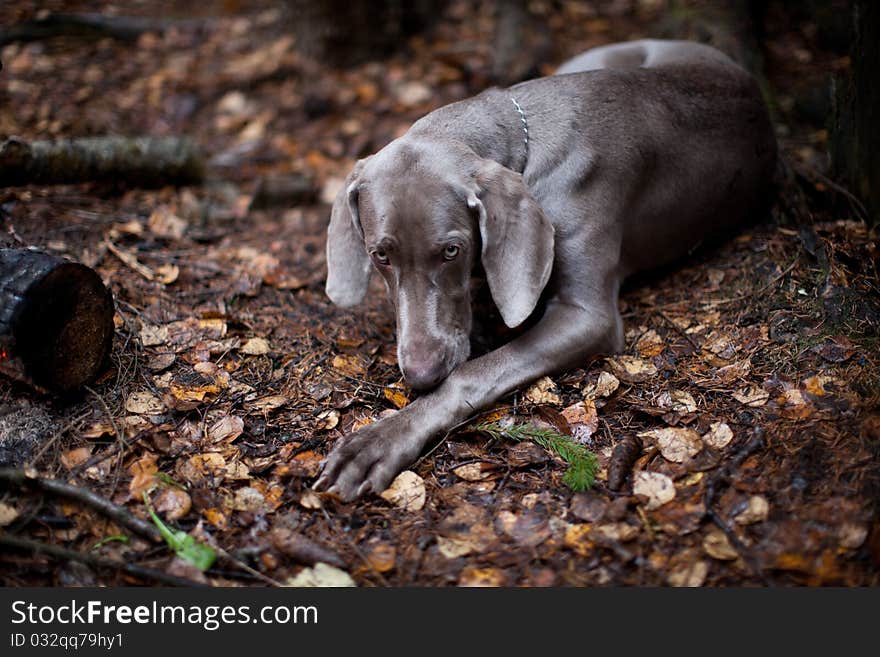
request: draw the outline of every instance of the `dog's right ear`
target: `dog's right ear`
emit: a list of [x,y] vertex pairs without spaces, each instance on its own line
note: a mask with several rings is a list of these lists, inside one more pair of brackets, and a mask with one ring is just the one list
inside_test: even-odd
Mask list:
[[327,261],[328,273],[325,290],[329,298],[336,304],[344,307],[353,306],[361,302],[365,295],[368,287],[372,266],[364,244],[364,236],[358,214],[358,194],[359,178],[364,162],[360,161],[351,172],[337,195],[332,208],[327,239]]

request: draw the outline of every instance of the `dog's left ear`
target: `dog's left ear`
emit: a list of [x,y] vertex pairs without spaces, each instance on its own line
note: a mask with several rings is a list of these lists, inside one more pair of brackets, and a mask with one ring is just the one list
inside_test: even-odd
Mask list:
[[476,175],[477,190],[468,196],[468,206],[478,213],[482,250],[481,258],[491,293],[506,325],[511,328],[517,326],[531,315],[550,276],[554,255],[554,228],[526,187],[521,175],[490,160],[484,164]]
[[338,193],[332,208],[327,239],[327,261],[328,273],[325,290],[329,298],[336,304],[344,307],[353,306],[361,302],[366,293],[368,287],[372,266],[364,244],[364,237],[358,214],[358,188],[360,174],[364,161],[360,161],[348,176],[343,187]]

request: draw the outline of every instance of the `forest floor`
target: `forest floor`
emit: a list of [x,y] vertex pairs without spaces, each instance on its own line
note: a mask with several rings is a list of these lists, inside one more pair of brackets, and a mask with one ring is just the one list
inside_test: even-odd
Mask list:
[[[378,283],[357,310],[335,308],[323,293],[325,232],[331,199],[356,159],[377,150],[429,110],[490,86],[492,11],[454,1],[438,26],[393,57],[340,72],[300,57],[280,11],[269,2],[245,15],[225,14],[220,2],[200,3],[200,23],[143,35],[134,43],[65,37],[3,47],[0,80],[0,134],[38,139],[110,134],[190,135],[210,158],[205,185],[155,190],[97,184],[0,189],[0,246],[37,246],[95,267],[112,290],[117,308],[112,364],[90,389],[73,398],[55,399],[0,380],[0,462],[83,487],[146,520],[145,491],[163,521],[224,552],[214,565],[203,573],[165,547],[133,534],[84,503],[10,488],[0,494],[0,532],[220,586],[291,582],[316,562],[331,563],[362,585],[880,585],[880,313],[876,237],[826,175],[824,126],[811,120],[793,85],[845,67],[845,58],[817,47],[815,28],[771,11],[766,36],[766,67],[773,90],[780,147],[790,173],[771,214],[726,244],[700,253],[680,267],[629,286],[621,298],[627,337],[624,355],[595,358],[549,383],[501,400],[493,416],[552,426],[585,442],[599,457],[598,481],[590,491],[574,493],[563,483],[564,463],[536,445],[498,442],[460,427],[413,466],[408,484],[425,495],[404,505],[375,496],[348,504],[309,492],[322,459],[341,436],[414,398],[397,371],[393,315]],[[580,50],[607,42],[652,35],[664,3],[610,3],[619,10],[595,14],[585,3],[565,3],[545,20],[554,45],[543,73]],[[7,586],[153,583],[119,569],[80,564],[25,550],[0,551],[0,581]],[[619,492],[607,486],[614,446],[640,433],[642,446]],[[267,179],[302,181],[306,198],[285,206],[262,198]],[[0,9],[2,26],[33,17],[37,2]],[[95,10],[101,3],[73,3],[64,10]]]

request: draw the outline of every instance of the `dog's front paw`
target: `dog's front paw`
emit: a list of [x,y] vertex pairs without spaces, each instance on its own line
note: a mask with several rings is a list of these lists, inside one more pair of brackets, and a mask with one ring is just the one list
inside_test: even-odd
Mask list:
[[369,425],[343,439],[333,450],[326,461],[320,476],[313,486],[315,490],[328,492],[336,495],[344,501],[351,501],[369,492],[379,493],[385,490],[395,476],[406,467],[415,461],[430,435],[421,435],[411,427],[403,411],[397,414]]

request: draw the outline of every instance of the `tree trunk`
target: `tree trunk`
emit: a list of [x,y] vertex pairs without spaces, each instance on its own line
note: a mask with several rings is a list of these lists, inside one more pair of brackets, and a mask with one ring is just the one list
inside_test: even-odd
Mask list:
[[114,306],[111,294],[95,271],[81,264],[69,262],[55,256],[24,249],[0,249],[0,372],[34,387],[63,393],[73,391],[93,381],[99,373],[109,354],[114,330],[113,322]]
[[843,79],[835,80],[836,92],[831,134],[831,155],[834,174],[845,182],[851,191],[861,199],[867,208],[870,224],[880,224],[880,123],[880,90],[877,83],[877,76],[880,69],[880,6],[873,0],[856,0],[853,4],[852,16],[854,29],[854,38],[851,49],[851,73]]

